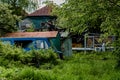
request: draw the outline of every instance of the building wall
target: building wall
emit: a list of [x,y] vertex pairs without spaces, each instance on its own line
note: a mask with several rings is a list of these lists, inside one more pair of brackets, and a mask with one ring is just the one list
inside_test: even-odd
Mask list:
[[[45,26],[40,25],[43,23],[49,22],[47,21],[53,20],[53,21],[57,18],[53,16],[29,16],[27,17],[23,20],[28,20],[25,25],[25,23],[20,23],[19,25],[19,29],[23,29],[21,28],[26,27],[27,29],[27,25],[30,24],[30,25],[33,24],[34,29],[37,30],[43,28],[45,28]],[[29,24],[28,22],[29,20]],[[23,26],[23,24],[24,24],[24,25]]]

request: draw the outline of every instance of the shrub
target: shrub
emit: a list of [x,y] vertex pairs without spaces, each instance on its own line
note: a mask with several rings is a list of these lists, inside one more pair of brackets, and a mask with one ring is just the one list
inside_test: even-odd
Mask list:
[[57,63],[57,57],[56,53],[52,52],[54,51],[50,49],[46,50],[34,50],[30,51],[30,54],[32,54],[32,63],[36,63],[35,64],[38,68],[39,66],[40,65],[44,63],[53,63],[51,64],[56,63]]
[[[46,50],[46,49],[37,50],[25,51],[20,47],[12,46],[9,44],[4,44],[0,43],[0,52],[1,56],[0,57],[2,57],[0,60],[0,62],[3,62],[0,64],[5,65],[9,64],[12,60],[13,61],[18,62],[18,61],[22,63],[23,64],[30,65],[38,67],[43,64],[46,63],[57,64],[57,54],[52,51],[54,50],[50,49]],[[11,62],[13,63],[15,62]]]
[[1,49],[0,47],[1,55],[1,56],[5,58],[6,59],[17,61],[19,60],[19,56],[22,54],[24,54],[24,50],[23,52],[22,48],[19,47],[18,49],[16,46],[12,46],[9,44],[4,44],[0,43]]

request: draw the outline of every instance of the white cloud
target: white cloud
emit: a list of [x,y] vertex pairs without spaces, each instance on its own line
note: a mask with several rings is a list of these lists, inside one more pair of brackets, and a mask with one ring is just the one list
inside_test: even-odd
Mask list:
[[65,0],[49,0],[52,1],[57,4],[59,5],[63,3]]
[[[63,3],[64,2],[66,1],[64,0],[50,0],[48,1],[53,1],[55,3],[59,5]],[[47,1],[45,0],[41,0],[41,2]]]

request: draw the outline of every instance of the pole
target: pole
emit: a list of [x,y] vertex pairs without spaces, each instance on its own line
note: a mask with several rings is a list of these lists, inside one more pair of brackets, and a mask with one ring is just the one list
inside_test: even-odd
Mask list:
[[84,50],[85,48],[84,53],[86,53],[86,33],[84,36]]

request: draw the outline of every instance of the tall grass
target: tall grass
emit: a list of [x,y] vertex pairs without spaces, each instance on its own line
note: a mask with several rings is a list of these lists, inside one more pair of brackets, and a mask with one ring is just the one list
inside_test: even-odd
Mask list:
[[87,54],[79,53],[74,55],[72,56],[74,57],[60,61],[60,63],[55,66],[52,67],[54,68],[47,68],[52,64],[46,64],[41,66],[45,68],[43,68],[39,67],[39,68],[27,66],[19,67],[8,68],[8,69],[2,67],[2,73],[4,73],[1,78],[5,78],[11,80],[119,80],[120,78],[120,71],[115,68],[117,63],[116,58],[117,57],[112,57],[114,56],[110,53],[95,53]]
[[[0,80],[120,80],[120,70],[116,68],[117,62],[117,57],[111,52],[93,52],[87,53],[85,54],[81,52],[81,53],[78,52],[71,57],[65,58],[65,60],[63,60],[57,59],[57,57],[55,53],[51,50],[33,50],[29,52],[25,52],[20,48],[18,48],[10,46],[0,45]],[[6,50],[8,51],[5,51]]]

